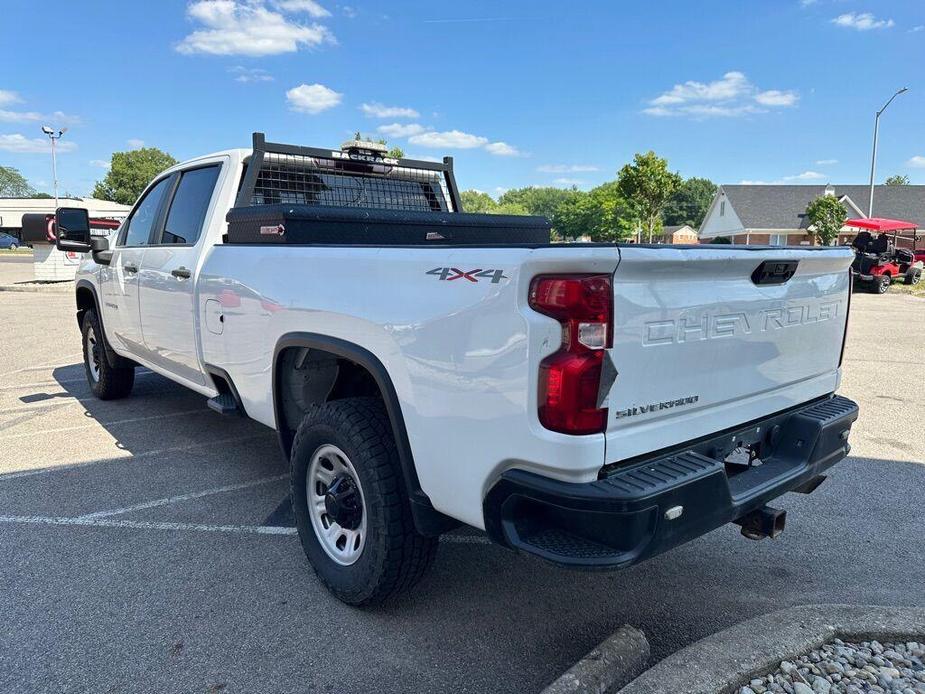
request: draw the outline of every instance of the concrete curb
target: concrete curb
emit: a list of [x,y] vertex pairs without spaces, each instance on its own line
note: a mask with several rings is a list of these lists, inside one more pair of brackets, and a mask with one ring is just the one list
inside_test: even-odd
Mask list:
[[543,690],[542,694],[603,694],[620,688],[642,672],[648,660],[650,652],[649,644],[642,632],[628,625],[624,625],[587,654],[565,673]]
[[751,619],[694,643],[661,661],[620,690],[618,694],[634,694],[731,693],[754,677],[764,675],[776,668],[782,660],[792,659],[837,638],[848,640],[910,640],[925,637],[925,609],[912,607],[833,605],[811,605],[789,608]]
[[73,292],[74,282],[70,280],[51,283],[25,282],[16,284],[0,285],[0,292],[50,293],[69,293]]

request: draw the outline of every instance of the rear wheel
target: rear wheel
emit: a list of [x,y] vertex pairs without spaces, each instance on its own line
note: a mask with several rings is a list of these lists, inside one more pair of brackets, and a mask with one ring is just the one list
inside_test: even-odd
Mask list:
[[291,499],[301,544],[317,576],[336,597],[348,604],[366,605],[379,603],[414,586],[433,563],[438,540],[418,534],[414,526],[389,418],[380,399],[363,397],[338,400],[315,406],[305,415],[297,431],[291,455]]
[[885,274],[878,277],[874,280],[874,291],[878,294],[883,294],[887,292],[891,284],[891,280],[890,276]]
[[93,394],[103,400],[116,399],[125,397],[131,392],[134,381],[134,367],[112,367],[106,355],[105,336],[102,331],[98,318],[92,308],[85,312],[82,324],[83,354],[87,378]]

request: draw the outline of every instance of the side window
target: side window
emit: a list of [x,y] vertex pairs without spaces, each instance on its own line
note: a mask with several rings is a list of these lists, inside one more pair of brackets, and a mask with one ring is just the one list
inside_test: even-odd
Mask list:
[[149,235],[156,220],[161,203],[168,188],[168,181],[172,178],[168,176],[151,188],[129,218],[126,223],[122,238],[118,246],[144,246],[148,244]]
[[180,244],[194,245],[200,236],[205,218],[220,169],[219,164],[190,170],[183,172],[170,205],[160,243],[165,245]]

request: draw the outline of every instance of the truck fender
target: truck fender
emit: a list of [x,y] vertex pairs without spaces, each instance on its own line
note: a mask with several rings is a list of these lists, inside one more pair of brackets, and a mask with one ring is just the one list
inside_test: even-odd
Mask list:
[[104,351],[107,361],[112,368],[123,368],[137,365],[128,359],[119,355],[113,350],[106,337],[106,332],[104,322],[104,318],[100,306],[97,290],[94,284],[88,280],[82,279],[77,281],[75,288],[78,308],[77,315],[78,327],[82,328],[83,313],[86,308],[81,306],[80,298],[81,292],[85,290],[89,291],[92,296],[93,308],[96,314],[102,333]]
[[282,452],[287,461],[291,450],[293,435],[282,420],[281,396],[279,386],[279,355],[287,348],[302,347],[326,352],[360,365],[371,374],[379,389],[394,433],[403,478],[415,525],[419,533],[429,536],[435,536],[455,527],[459,523],[434,509],[427,494],[421,489],[399,400],[391,378],[385,366],[372,352],[354,343],[330,336],[305,332],[291,332],[281,336],[274,348],[272,388],[274,419]]

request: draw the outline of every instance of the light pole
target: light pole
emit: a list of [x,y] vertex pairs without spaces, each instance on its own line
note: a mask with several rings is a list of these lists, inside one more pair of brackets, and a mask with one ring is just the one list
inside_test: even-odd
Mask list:
[[58,183],[56,165],[56,142],[67,130],[67,128],[62,128],[56,132],[54,129],[48,126],[42,126],[42,132],[48,136],[51,142],[53,169],[54,189],[55,207],[58,208]]
[[875,168],[877,151],[879,124],[879,119],[881,115],[895,98],[908,90],[906,86],[895,92],[879,111],[876,112],[872,156],[870,180],[868,217],[873,217],[874,182],[875,180]]

